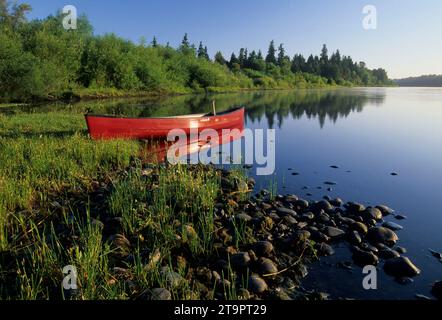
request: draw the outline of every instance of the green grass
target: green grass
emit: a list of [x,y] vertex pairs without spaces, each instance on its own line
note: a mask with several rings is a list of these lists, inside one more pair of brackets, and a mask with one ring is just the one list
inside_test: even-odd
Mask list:
[[[221,276],[232,285],[208,288],[208,293],[202,296],[197,284],[189,279],[193,271],[190,265],[179,261],[199,261],[213,256],[217,225],[214,219],[215,206],[221,194],[221,172],[209,166],[165,165],[148,165],[142,162],[144,155],[138,142],[118,140],[108,141],[94,141],[88,138],[82,110],[71,107],[57,111],[27,113],[19,111],[6,115],[0,115],[0,299],[77,299],[81,300],[145,298],[153,288],[167,287],[174,299],[212,299],[216,291],[223,290],[225,299],[237,299],[236,276],[232,270]],[[122,235],[130,241],[131,262],[124,262],[119,266],[128,269],[123,278],[113,272],[115,250],[101,226],[93,221],[102,218],[122,218]],[[77,266],[79,291],[69,296],[62,288],[63,275],[62,270],[65,265]],[[246,225],[238,224],[234,231],[232,244],[239,246],[251,242]],[[244,171],[238,168],[231,171],[228,179],[233,186],[244,179]],[[180,280],[172,286],[165,267],[178,274]],[[231,196],[237,201],[248,199],[246,192]],[[234,200],[226,210],[227,214],[235,214]]]

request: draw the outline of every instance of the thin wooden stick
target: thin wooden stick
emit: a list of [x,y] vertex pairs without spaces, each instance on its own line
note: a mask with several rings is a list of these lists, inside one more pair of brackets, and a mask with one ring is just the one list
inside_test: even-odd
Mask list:
[[216,111],[215,100],[213,100],[212,103],[213,110],[213,114],[216,115]]
[[277,272],[263,275],[263,277],[270,277],[275,276],[287,271],[291,268],[297,265],[301,260],[303,256],[306,249],[306,247],[305,246],[299,258],[291,265],[284,269]]

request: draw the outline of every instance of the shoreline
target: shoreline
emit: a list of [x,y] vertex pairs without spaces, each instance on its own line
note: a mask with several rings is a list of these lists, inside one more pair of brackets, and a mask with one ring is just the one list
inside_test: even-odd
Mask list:
[[[223,88],[203,91],[199,90],[187,92],[161,91],[122,91],[110,88],[96,91],[91,93],[87,90],[74,92],[64,93],[58,97],[48,98],[38,98],[26,103],[27,99],[19,99],[11,102],[9,101],[0,102],[0,107],[7,107],[49,103],[64,102],[64,103],[101,100],[140,98],[164,98],[180,96],[202,95],[217,94],[240,93],[254,92],[281,91],[312,90],[329,90],[347,88],[373,88],[380,87],[385,88],[392,87],[398,87],[393,85],[373,86],[347,86],[333,85],[319,86],[311,85],[313,86],[290,88]],[[66,99],[62,97],[66,95]]]

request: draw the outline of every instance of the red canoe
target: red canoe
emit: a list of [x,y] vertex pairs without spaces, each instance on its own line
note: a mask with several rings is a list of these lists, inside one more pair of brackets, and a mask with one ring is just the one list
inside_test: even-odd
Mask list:
[[90,136],[94,139],[110,139],[115,138],[138,139],[159,138],[167,136],[171,129],[180,129],[184,130],[186,134],[190,134],[190,130],[197,128],[199,133],[205,129],[211,129],[215,130],[241,128],[244,123],[244,108],[241,107],[218,113],[214,116],[212,113],[206,114],[198,114],[170,117],[146,118],[134,118],[103,115],[86,114],[85,116]]

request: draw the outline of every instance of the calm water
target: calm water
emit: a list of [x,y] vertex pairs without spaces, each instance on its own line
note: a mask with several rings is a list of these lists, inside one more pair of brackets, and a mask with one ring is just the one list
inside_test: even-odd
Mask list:
[[[356,266],[352,273],[335,266],[338,261],[351,260],[346,245],[340,245],[336,255],[313,265],[310,274],[303,283],[306,288],[319,288],[335,298],[342,297],[388,299],[403,298],[413,299],[416,292],[430,296],[431,282],[442,279],[442,263],[430,255],[428,249],[442,251],[442,88],[364,88],[362,89],[310,90],[301,91],[228,94],[205,97],[201,96],[178,97],[147,101],[131,100],[84,103],[73,105],[50,105],[21,109],[26,112],[42,112],[68,109],[73,112],[93,111],[136,116],[155,116],[205,112],[211,111],[211,100],[216,98],[218,111],[240,105],[246,105],[246,128],[276,128],[276,183],[279,194],[293,193],[310,200],[318,200],[324,196],[339,197],[346,201],[356,201],[367,205],[386,204],[409,218],[399,222],[405,229],[397,232],[400,238],[399,245],[407,248],[407,256],[422,270],[422,274],[414,279],[412,284],[400,285],[383,273],[381,264],[379,270],[378,290],[366,291],[362,289],[362,271]],[[270,177],[257,177],[257,186],[268,187]],[[337,181],[332,192],[327,192],[323,181]],[[293,177],[289,168],[301,174]],[[337,165],[340,169],[331,169],[330,165]],[[397,172],[399,176],[390,176],[392,171]],[[5,108],[4,113],[16,112]]]

